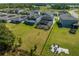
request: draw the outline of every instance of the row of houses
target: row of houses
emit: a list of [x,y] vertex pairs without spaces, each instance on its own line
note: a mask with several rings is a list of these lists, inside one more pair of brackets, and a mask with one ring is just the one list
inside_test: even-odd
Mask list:
[[10,14],[4,13],[0,13],[0,21],[7,21],[5,22],[12,20],[12,19],[17,17],[16,16],[15,14]]
[[30,25],[34,25],[39,17],[40,17],[40,12],[37,10],[33,10],[35,11],[31,11],[30,14],[23,17],[24,16],[20,17],[17,21],[17,19],[12,21],[13,22],[20,22],[24,21],[25,24]]
[[2,13],[1,11],[0,15],[0,19],[1,23],[3,21],[14,23],[23,23],[29,25],[34,25],[35,24],[37,28],[45,29],[49,29],[51,26],[53,22],[53,16],[54,18],[53,14],[43,13],[45,12],[41,13],[37,10],[34,11],[31,11],[29,15],[24,15],[17,17],[17,14],[12,14]]
[[[47,12],[43,12],[41,13],[40,11],[36,10],[32,11],[29,13],[31,14],[26,17],[28,18],[25,18],[25,22],[24,23],[29,25],[33,25],[36,24],[36,28],[45,29],[50,29],[51,26],[54,20],[53,21],[54,17],[54,14],[50,12],[51,13]],[[62,10],[64,11],[59,11],[59,16],[60,20],[59,21],[62,27],[71,27],[69,28],[74,27],[72,28],[77,27],[79,26],[78,23],[79,23],[78,19],[77,19],[70,14],[65,10],[66,11]]]
[[[54,18],[54,14],[50,12],[51,13],[45,12],[46,13],[42,12],[42,14],[40,11],[36,10],[32,11],[31,11],[29,15],[22,15],[18,17],[17,18],[17,14],[9,14],[0,12],[0,22],[6,22],[17,23],[21,23],[21,22],[28,25],[34,25],[35,23],[36,27],[36,28],[43,29],[50,29],[51,25],[53,24]],[[78,20],[66,11],[59,11],[59,23],[60,23],[62,27],[74,27],[79,26],[77,23],[79,22]]]

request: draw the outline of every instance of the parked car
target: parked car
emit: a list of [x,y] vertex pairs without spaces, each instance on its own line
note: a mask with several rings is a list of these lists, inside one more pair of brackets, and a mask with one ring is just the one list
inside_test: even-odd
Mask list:
[[76,29],[70,29],[69,33],[74,34],[76,34]]

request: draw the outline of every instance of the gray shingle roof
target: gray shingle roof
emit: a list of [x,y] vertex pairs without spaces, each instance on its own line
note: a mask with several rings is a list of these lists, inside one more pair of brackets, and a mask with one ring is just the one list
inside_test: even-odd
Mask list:
[[76,20],[76,18],[75,18],[69,14],[61,14],[60,16],[60,20]]

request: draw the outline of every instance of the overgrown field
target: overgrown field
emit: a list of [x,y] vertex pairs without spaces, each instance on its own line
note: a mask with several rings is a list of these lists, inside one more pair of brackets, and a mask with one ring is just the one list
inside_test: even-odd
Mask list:
[[[37,49],[35,54],[38,55],[39,55],[44,44],[47,38],[49,31],[41,30],[42,29],[37,29],[32,26],[30,26],[23,24],[15,24],[7,23],[6,26],[13,32],[16,37],[21,37],[22,41],[22,46],[20,48],[27,51],[30,51],[34,46],[35,44],[37,47]],[[17,42],[17,39],[16,40]]]

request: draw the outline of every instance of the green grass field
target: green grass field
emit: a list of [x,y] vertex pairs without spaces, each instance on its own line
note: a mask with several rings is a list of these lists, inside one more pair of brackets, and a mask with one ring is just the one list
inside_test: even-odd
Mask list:
[[69,31],[71,29],[65,28],[58,28],[57,24],[55,24],[54,28],[53,28],[50,36],[46,44],[42,53],[42,55],[47,56],[52,56],[54,55],[58,56],[56,55],[60,56],[64,56],[65,55],[66,57],[66,54],[63,53],[59,54],[55,54],[50,51],[50,46],[54,43],[56,43],[60,45],[61,47],[69,49],[70,53],[69,55],[74,56],[79,56],[79,29],[78,29],[76,34],[70,34]]
[[[22,44],[21,49],[25,50],[30,51],[30,49],[34,47],[35,43],[37,45],[37,49],[36,54],[39,55],[44,44],[48,35],[49,31],[42,30],[38,29],[36,29],[32,26],[27,25],[23,24],[15,24],[7,23],[6,26],[13,32],[16,37],[21,37],[22,39]],[[17,39],[16,40],[17,42]]]
[[[16,37],[21,37],[22,39],[22,46],[20,48],[24,50],[30,51],[31,47],[32,49],[35,44],[37,45],[37,48],[36,55],[40,55],[40,53],[44,45],[49,33],[49,31],[42,30],[40,29],[36,29],[32,26],[30,26],[23,24],[15,24],[7,23],[6,26],[13,32]],[[69,55],[74,56],[76,55],[77,57],[79,54],[79,29],[78,29],[76,34],[70,34],[69,31],[71,29],[65,28],[58,28],[57,24],[55,24],[51,32],[49,39],[48,39],[43,51],[41,55],[48,56],[58,55],[53,53],[50,51],[50,46],[54,43],[56,43],[60,45],[61,47],[69,49],[70,53]],[[64,55],[66,56],[66,54],[62,53],[57,56],[63,56],[61,55],[65,56]],[[17,39],[16,40],[17,42]]]

